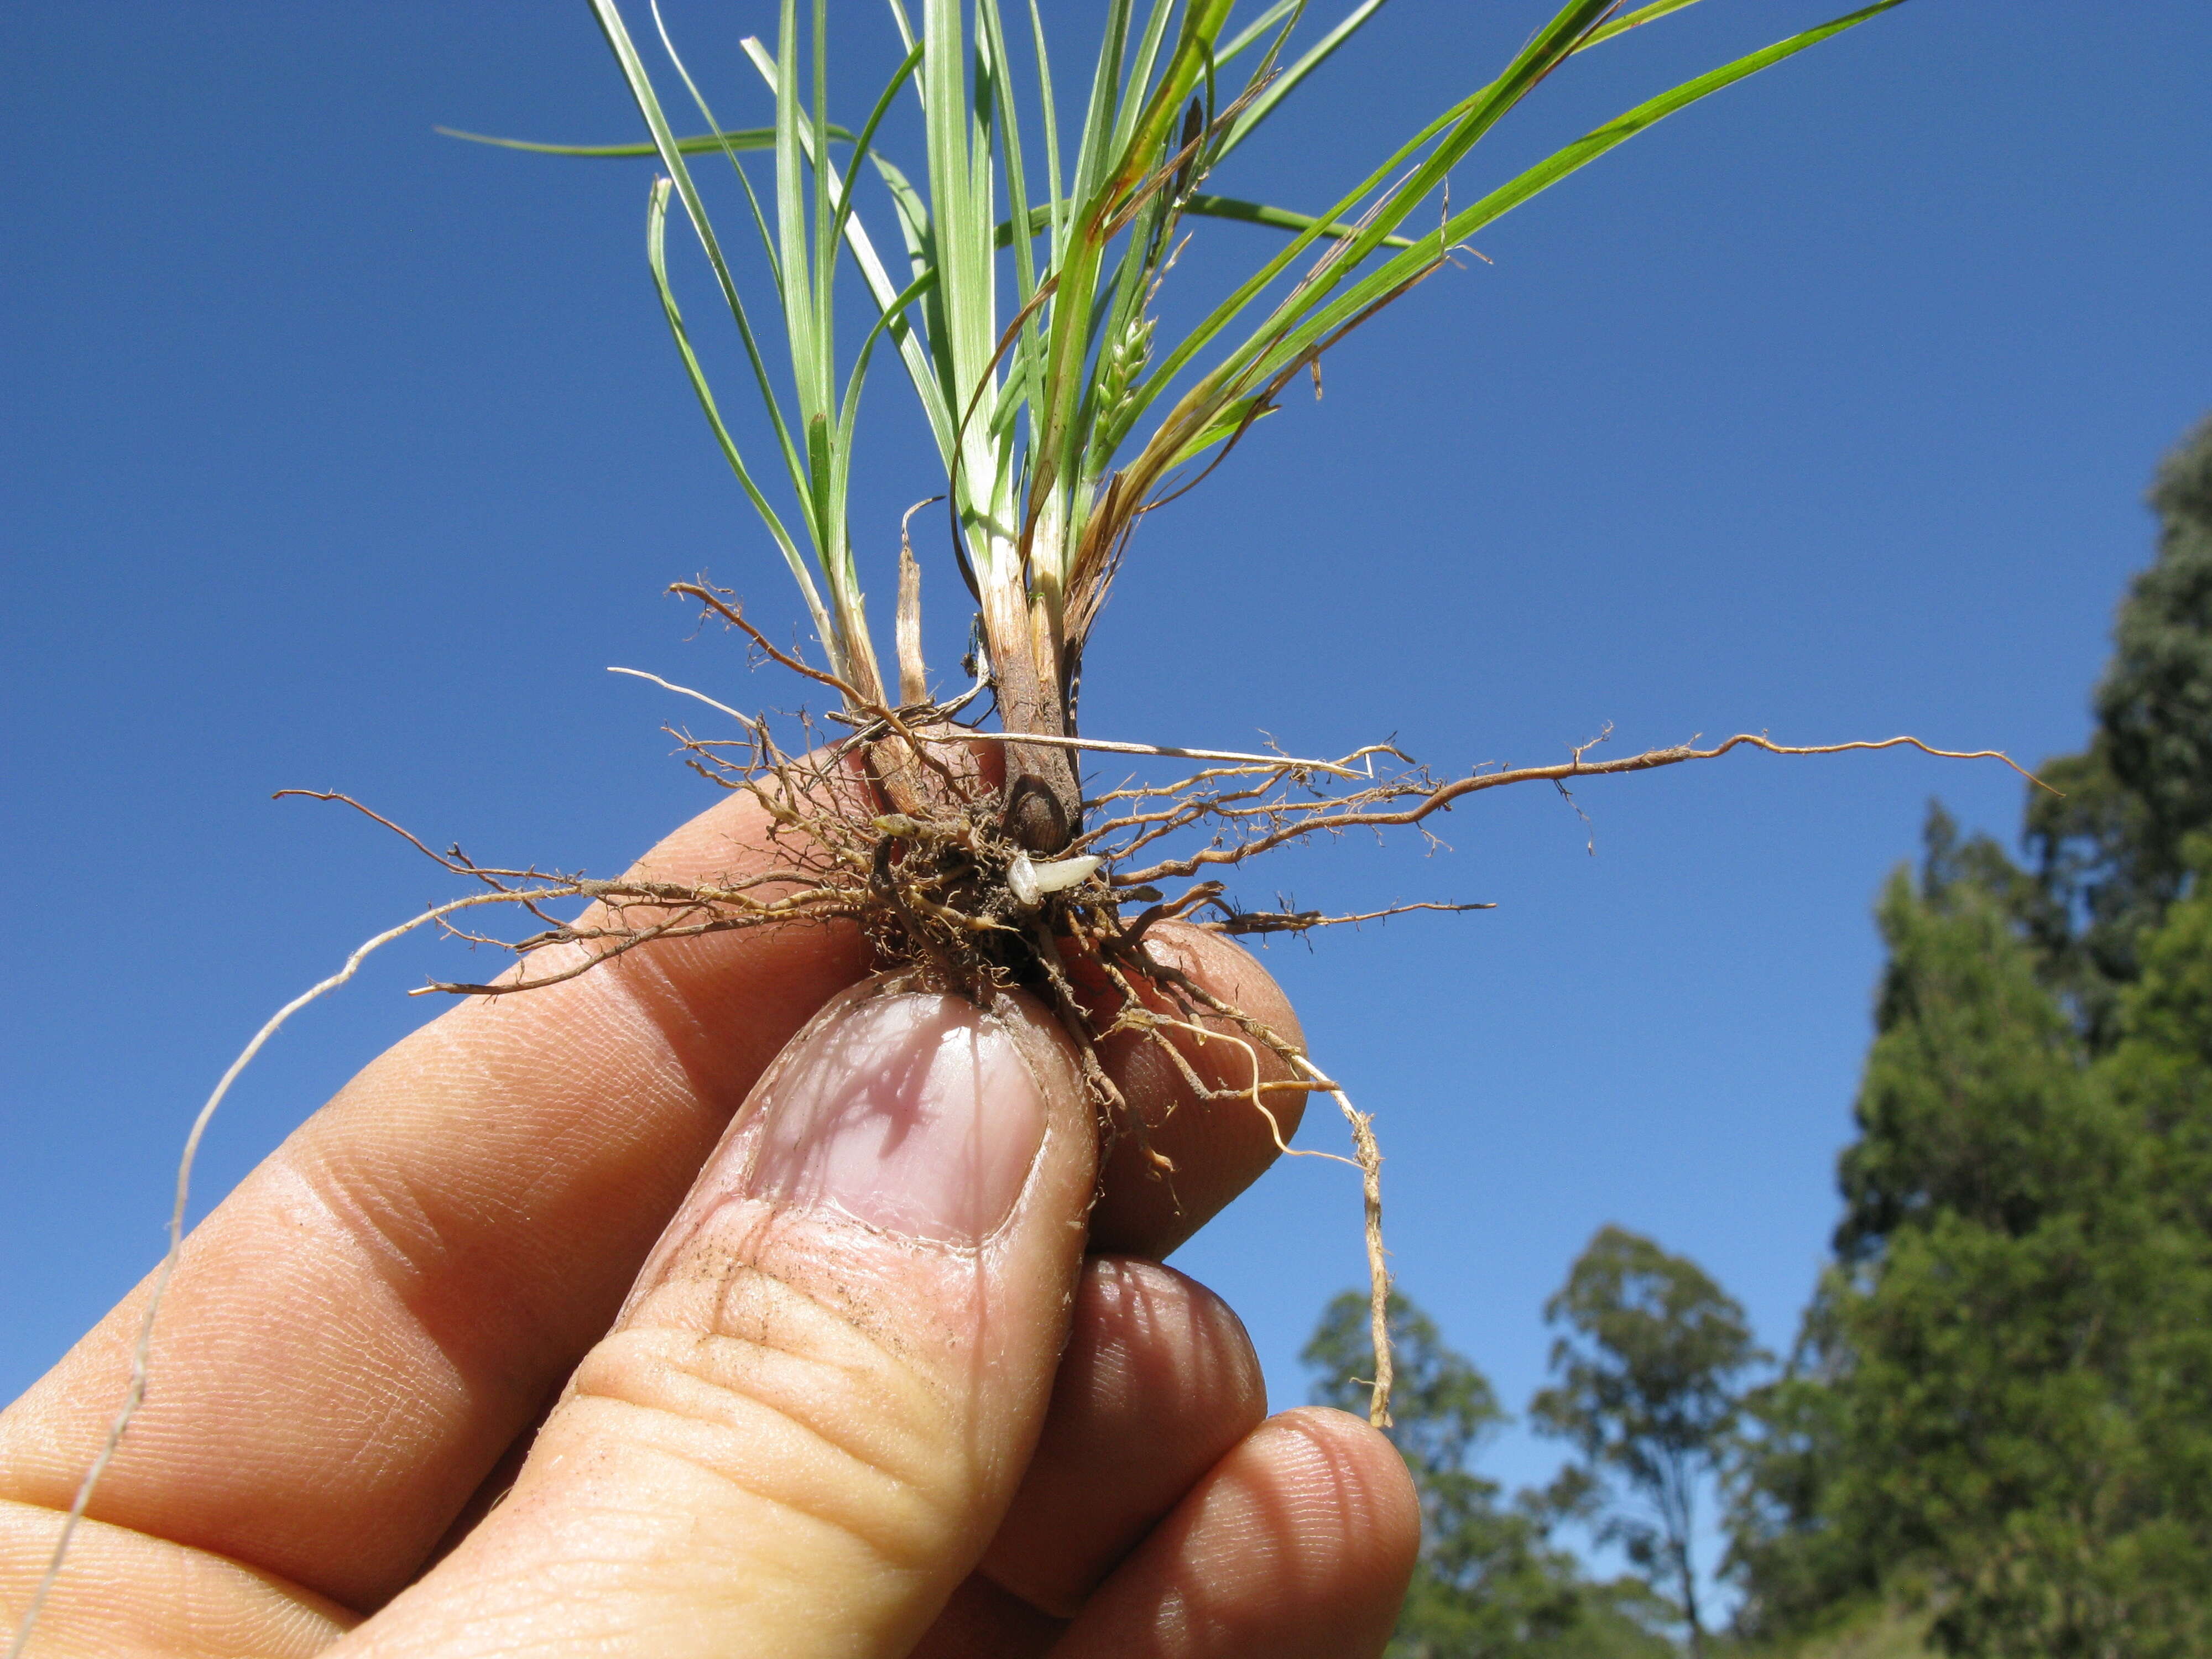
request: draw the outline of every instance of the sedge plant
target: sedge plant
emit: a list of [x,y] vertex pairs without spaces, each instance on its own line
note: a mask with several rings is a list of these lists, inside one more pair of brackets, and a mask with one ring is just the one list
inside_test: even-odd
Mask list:
[[[684,139],[616,0],[589,0],[650,135],[650,144],[566,154],[653,154],[662,166],[648,205],[648,259],[678,349],[719,446],[799,586],[849,714],[929,702],[910,574],[902,585],[896,693],[871,635],[848,518],[857,406],[879,345],[896,350],[942,461],[953,542],[1007,744],[1003,822],[1033,857],[1060,854],[1080,836],[1085,814],[1073,739],[1083,649],[1133,533],[1149,510],[1203,477],[1346,334],[1443,266],[1467,237],[1657,121],[1899,3],[1881,0],[1654,96],[1461,207],[1451,203],[1450,177],[1504,118],[1571,58],[1686,9],[1696,0],[1661,0],[1626,13],[1610,0],[1573,0],[1542,25],[1500,72],[1411,132],[1334,203],[1309,213],[1212,194],[1211,173],[1286,108],[1322,64],[1381,9],[1364,0],[1294,52],[1306,0],[1279,0],[1232,27],[1232,0],[1108,0],[1079,118],[1063,126],[1047,33],[1035,2],[1011,19],[997,0],[890,0],[903,58],[854,129],[828,119],[829,5],[784,0],[775,45],[744,43],[775,109],[772,127],[725,131],[653,11],[671,82],[708,131]],[[665,228],[672,198],[696,238],[735,327],[774,438],[774,458],[749,463],[723,418],[668,282]],[[1190,222],[1212,216],[1274,226],[1285,239],[1177,338],[1162,337],[1153,301]],[[779,305],[786,374],[776,376],[693,174],[695,159],[736,171]],[[840,354],[834,284],[849,256],[874,314],[865,337]],[[902,167],[877,143],[885,114],[907,96],[919,103],[924,154]],[[795,507],[778,513],[757,476],[779,463]],[[871,173],[883,186],[874,213],[878,234],[855,196]],[[746,151],[769,157],[765,189],[746,174]]]
[[[1376,1367],[1370,1416],[1387,1424],[1390,1384],[1377,1151],[1369,1121],[1296,1042],[1212,995],[1146,948],[1147,930],[1173,918],[1232,935],[1300,932],[1368,917],[1232,908],[1218,875],[1285,844],[1344,828],[1413,826],[1480,790],[1668,767],[1749,746],[1790,755],[1908,745],[1942,755],[1914,738],[1787,747],[1755,734],[1620,757],[1438,776],[1385,744],[1325,760],[1097,740],[1081,734],[1077,705],[1085,647],[1147,514],[1210,477],[1297,382],[1361,324],[1451,263],[1469,236],[1661,120],[1902,3],[1879,0],[1665,89],[1464,202],[1453,192],[1485,137],[1570,60],[1686,9],[1698,0],[1565,0],[1499,70],[1408,132],[1335,201],[1287,208],[1213,193],[1212,173],[1286,110],[1320,67],[1382,9],[1369,0],[1307,32],[1307,0],[1237,8],[1234,0],[1102,0],[1095,54],[1055,62],[1037,0],[886,0],[899,61],[860,119],[830,119],[829,0],[781,0],[775,43],[743,42],[772,121],[725,127],[648,1],[647,52],[617,0],[586,0],[646,126],[645,143],[586,146],[454,135],[557,155],[658,160],[647,201],[647,262],[676,350],[717,447],[803,598],[819,658],[774,645],[730,590],[683,581],[675,589],[747,636],[756,652],[836,695],[835,739],[789,745],[763,720],[682,686],[734,724],[736,737],[678,736],[696,770],[757,799],[774,826],[771,867],[696,887],[486,865],[407,836],[469,889],[370,940],[260,1030],[203,1106],[185,1141],[165,1255],[143,1316],[130,1387],[15,1638],[21,1650],[94,1487],[144,1394],[151,1330],[180,1250],[190,1175],[202,1136],[238,1073],[296,1010],[349,980],[372,951],[422,927],[517,951],[522,968],[495,982],[434,981],[424,992],[514,995],[662,939],[829,917],[858,922],[887,969],[982,1000],[1016,986],[1042,996],[1074,1041],[1107,1133],[1146,1139],[1097,1059],[1100,1042],[1123,1031],[1155,1042],[1203,1093],[1176,1041],[1236,1043],[1250,1056],[1249,1106],[1274,1124],[1270,1091],[1328,1092],[1347,1117],[1364,1183]],[[867,610],[857,543],[848,509],[864,387],[894,356],[941,461],[950,544],[973,611],[972,684],[940,698],[921,651],[919,566],[902,531],[889,659]],[[671,216],[697,243],[764,415],[772,453],[747,454],[736,439],[669,276]],[[1163,328],[1156,301],[1187,235],[1208,219],[1267,227],[1281,239],[1179,332]],[[1183,777],[1085,793],[1080,756],[1093,750],[1195,762]],[[699,175],[727,167],[745,210],[740,229],[709,216]],[[775,307],[749,307],[732,249],[755,240]],[[919,106],[920,155],[886,153],[886,120],[905,99]],[[493,939],[472,917],[517,907],[539,925],[520,938]],[[857,338],[839,280],[864,294]],[[593,902],[574,922],[546,908],[575,897]]]
[[[781,0],[775,42],[743,41],[772,122],[726,128],[648,0],[649,32],[635,33],[618,0],[587,0],[647,130],[644,144],[586,147],[483,139],[556,155],[656,159],[647,210],[647,261],[679,359],[723,457],[801,592],[821,661],[774,648],[729,589],[676,585],[787,667],[835,690],[846,733],[812,763],[793,757],[750,716],[738,739],[682,738],[697,770],[757,795],[789,839],[791,863],[746,891],[634,894],[593,884],[606,923],[533,934],[521,947],[586,939],[608,952],[677,933],[827,914],[858,919],[886,964],[980,998],[1015,984],[1046,995],[1077,1044],[1109,1131],[1146,1138],[1097,1059],[1105,1036],[1221,1030],[1252,1050],[1251,1105],[1273,1122],[1267,1091],[1328,1088],[1350,1119],[1365,1186],[1377,1364],[1372,1415],[1386,1421],[1389,1382],[1375,1143],[1366,1121],[1295,1044],[1185,980],[1145,949],[1146,930],[1171,917],[1230,933],[1297,932],[1358,917],[1234,910],[1215,872],[1323,830],[1418,823],[1465,793],[1514,782],[1663,766],[1771,742],[1752,736],[1620,758],[1438,778],[1385,744],[1324,761],[1097,742],[1079,730],[1084,648],[1146,515],[1208,477],[1327,351],[1450,262],[1472,234],[1656,123],[1900,3],[1880,0],[1664,90],[1462,204],[1450,187],[1486,135],[1571,59],[1684,10],[1696,0],[1567,0],[1499,70],[1407,133],[1334,202],[1278,206],[1213,193],[1212,176],[1285,110],[1382,3],[1362,0],[1305,39],[1306,0],[1276,0],[1232,19],[1234,0],[1105,0],[1077,104],[1036,0],[887,0],[898,62],[858,120],[830,119],[829,0]],[[940,701],[921,649],[920,571],[902,528],[890,661],[871,628],[848,505],[863,387],[885,353],[896,356],[937,450],[951,549],[974,611],[971,687]],[[774,453],[747,457],[725,417],[669,277],[672,210],[696,240],[742,349]],[[1176,333],[1154,304],[1193,226],[1210,218],[1271,227],[1281,240]],[[1189,757],[1212,763],[1181,780],[1085,794],[1081,753],[1098,750]],[[727,167],[750,223],[735,231],[709,216],[701,177]],[[775,310],[748,308],[731,249],[755,240]],[[905,100],[917,106],[921,154],[888,154],[886,118]],[[840,339],[839,279],[864,289],[863,329]],[[1002,765],[978,770],[953,738],[995,743]],[[537,875],[453,863],[456,872],[513,884]],[[868,786],[856,804],[837,768],[858,760]],[[997,727],[960,716],[987,690]],[[505,994],[527,977],[447,990]]]

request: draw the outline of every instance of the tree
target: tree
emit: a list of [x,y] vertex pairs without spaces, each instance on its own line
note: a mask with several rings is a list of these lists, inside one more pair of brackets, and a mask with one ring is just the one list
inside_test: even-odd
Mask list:
[[1875,1004],[1875,1030],[1856,1108],[1859,1139],[1841,1155],[1838,1177],[1846,1208],[1836,1236],[1837,1254],[1846,1264],[1874,1260],[1901,1226],[1948,1212],[2017,1236],[2080,1177],[2084,1053],[2077,1029],[2038,976],[2036,957],[2014,923],[2019,889],[2001,852],[1982,837],[1961,846],[1948,815],[1932,808],[1927,831],[1927,852],[1917,890],[1904,870],[1893,873],[1876,912],[1887,956]]
[[[1469,1470],[1467,1460],[1486,1436],[1508,1420],[1488,1381],[1471,1362],[1446,1346],[1432,1320],[1395,1291],[1389,1304],[1397,1375],[1389,1435],[1407,1461],[1420,1496],[1424,1521],[1423,1551],[1390,1650],[1393,1659],[1662,1659],[1670,1650],[1635,1616],[1649,1609],[1649,1589],[1632,1579],[1601,1585],[1585,1579],[1573,1557],[1549,1540],[1554,1513],[1533,1493],[1504,1503],[1500,1486]],[[1312,1392],[1315,1401],[1364,1413],[1371,1355],[1367,1339],[1368,1299],[1349,1291],[1330,1302],[1301,1358],[1319,1374]]]
[[1782,1375],[1748,1390],[1742,1401],[1741,1423],[1728,1450],[1723,1478],[1728,1498],[1726,1528],[1730,1541],[1721,1571],[1743,1591],[1733,1622],[1738,1634],[1755,1638],[1795,1635],[1848,1618],[1880,1599],[1884,1560],[1863,1528],[1840,1524],[1833,1510],[1849,1447],[1851,1351],[1839,1328],[1840,1275],[1826,1273],[1802,1322],[1800,1335]]
[[2114,654],[2092,699],[2098,725],[2087,750],[2046,763],[2039,774],[2058,793],[2030,790],[2024,836],[2045,900],[2033,932],[2052,981],[2068,993],[2094,1047],[2103,1049],[2117,1040],[2118,991],[2137,977],[2137,939],[2178,896],[2186,876],[2183,846],[2189,836],[2212,826],[2212,417],[2189,434],[2160,466],[2148,500],[2160,523],[2156,558],[2135,578],[2115,623]]
[[1857,1112],[1860,1137],[1841,1162],[1846,1212],[1794,1376],[1751,1403],[1756,1430],[1736,1456],[1731,1565],[1747,1589],[1744,1623],[1771,1634],[1884,1581],[1934,1609],[1933,1635],[1949,1652],[1975,1655],[2185,1655],[2212,1645],[2212,1254],[2205,1182],[2212,1156],[2212,848],[2160,926],[2136,939],[2137,982],[2115,997],[2112,1048],[2096,1057],[2064,1006],[2039,981],[2034,942],[2011,922],[2011,890],[1979,850],[1967,857],[1939,816],[1920,881],[1893,878],[1879,911],[1889,951]]
[[2103,1069],[2117,1098],[2155,1137],[2159,1184],[2177,1223],[2212,1237],[2212,836],[2198,836],[2184,845],[2191,890],[2142,944],[2141,978],[2126,995],[2121,1041]]
[[1693,1656],[1705,1651],[1705,1629],[1698,1595],[1692,1537],[1698,1494],[1717,1464],[1738,1413],[1735,1380],[1764,1358],[1754,1344],[1741,1308],[1689,1259],[1669,1255],[1649,1239],[1610,1225],[1600,1231],[1573,1266],[1566,1285],[1546,1304],[1547,1320],[1568,1328],[1553,1344],[1550,1366],[1560,1381],[1536,1395],[1531,1414],[1543,1429],[1569,1439],[1583,1455],[1579,1472],[1603,1513],[1599,1536],[1625,1544],[1632,1560],[1673,1582]]
[[2041,769],[2062,794],[2030,791],[2022,869],[1986,837],[1964,838],[1936,807],[1919,880],[1893,876],[1877,910],[1888,954],[1856,1112],[1859,1136],[1840,1161],[1846,1215],[1790,1371],[1750,1400],[1732,1471],[1729,1570],[1747,1591],[1740,1620],[1773,1635],[1875,1591],[1917,1598],[1936,1613],[1933,1635],[1960,1655],[2182,1654],[2212,1650],[2212,420],[2166,459],[2149,496],[2160,523],[2157,559],[2133,581],[2120,610],[2088,746]]

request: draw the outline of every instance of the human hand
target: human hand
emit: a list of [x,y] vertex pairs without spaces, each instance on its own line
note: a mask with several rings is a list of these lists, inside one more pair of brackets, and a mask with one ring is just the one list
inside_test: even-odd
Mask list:
[[[154,1335],[149,1397],[97,1495],[30,1648],[31,1655],[470,1654],[1145,1656],[1178,1659],[1378,1654],[1409,1574],[1419,1526],[1410,1481],[1388,1442],[1352,1417],[1309,1408],[1267,1420],[1257,1361],[1226,1305],[1158,1261],[1273,1160],[1273,1135],[1248,1103],[1200,1097],[1156,1049],[1109,1043],[1107,1066],[1177,1170],[1170,1190],[1124,1141],[1104,1170],[1066,1041],[1034,1005],[871,993],[857,932],[812,927],[667,940],[556,987],[457,1007],[376,1060],[254,1172],[191,1236]],[[0,1419],[0,1632],[19,1616],[126,1382],[144,1284]],[[760,809],[736,796],[657,847],[643,867],[676,882],[763,861]],[[1296,1030],[1273,981],[1226,941],[1187,929],[1152,937],[1213,993],[1285,1030]],[[1176,1038],[1208,1092],[1252,1082],[1247,1049]]]

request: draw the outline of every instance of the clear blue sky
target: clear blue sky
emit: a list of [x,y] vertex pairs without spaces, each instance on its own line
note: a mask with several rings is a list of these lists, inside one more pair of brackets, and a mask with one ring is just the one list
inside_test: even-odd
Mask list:
[[[627,662],[749,702],[790,701],[659,592],[702,568],[786,618],[788,586],[700,425],[653,301],[641,254],[646,168],[520,158],[437,138],[433,124],[584,141],[630,138],[635,121],[582,5],[10,6],[0,441],[5,848],[18,919],[0,970],[0,1395],[22,1387],[155,1258],[178,1140],[205,1088],[252,1028],[362,939],[446,892],[427,865],[337,811],[266,799],[283,786],[337,787],[476,853],[611,871],[704,803],[659,732],[662,694],[601,671]],[[1478,239],[1493,261],[1440,277],[1330,357],[1324,402],[1294,400],[1194,497],[1149,521],[1085,665],[1085,728],[1110,737],[1328,752],[1387,734],[1437,766],[1549,760],[1613,722],[1620,750],[1748,728],[1795,742],[1915,733],[2035,760],[2080,744],[2114,600],[2149,548],[2140,491],[2159,453],[2212,404],[2212,14],[2201,5],[1922,0],[1666,125]],[[1445,823],[1450,854],[1344,844],[1291,855],[1252,883],[1333,908],[1431,896],[1500,904],[1272,952],[1321,1057],[1379,1117],[1401,1280],[1518,1407],[1543,1377],[1541,1304],[1595,1227],[1618,1221],[1698,1258],[1784,1348],[1823,1253],[1879,955],[1868,908],[1887,869],[1912,854],[1929,797],[2009,838],[2021,790],[2009,773],[1898,755],[1784,762],[1752,757],[1584,788],[1593,833],[1554,794],[1486,795]],[[1305,207],[1510,53],[1539,7],[1397,0],[1304,98],[1310,119],[1241,153],[1216,186]],[[1184,1256],[1245,1312],[1280,1404],[1304,1395],[1295,1354],[1323,1299],[1360,1273],[1355,1187],[1317,1161],[1274,1173]],[[420,949],[386,959],[283,1036],[215,1128],[199,1188],[204,1209],[361,1062],[422,1018]],[[1713,0],[1562,73],[1460,178],[1461,193],[1676,79],[1823,15],[1802,0]],[[882,374],[868,404],[878,453],[854,512],[884,591],[900,510],[932,488],[894,377]],[[671,15],[740,120],[763,118],[732,48],[771,9],[681,4]],[[1168,301],[1200,295],[1268,234],[1237,226],[1202,232]],[[1542,1478],[1557,1450],[1513,1431],[1486,1458],[1508,1482]],[[866,64],[882,56],[881,12],[842,0]],[[943,564],[931,572],[940,662],[957,624]]]

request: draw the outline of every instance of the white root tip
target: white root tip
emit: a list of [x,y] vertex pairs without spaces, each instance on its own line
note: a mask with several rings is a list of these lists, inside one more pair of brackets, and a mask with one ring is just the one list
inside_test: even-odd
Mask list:
[[1007,885],[1016,902],[1027,909],[1036,908],[1046,894],[1072,889],[1085,881],[1102,866],[1100,857],[1087,855],[1042,862],[1032,861],[1026,853],[1018,853],[1007,869]]
[[1084,855],[1030,866],[1038,891],[1048,893],[1072,889],[1085,880],[1101,866],[1102,860],[1098,856]]

